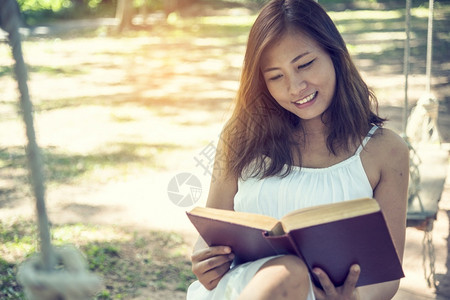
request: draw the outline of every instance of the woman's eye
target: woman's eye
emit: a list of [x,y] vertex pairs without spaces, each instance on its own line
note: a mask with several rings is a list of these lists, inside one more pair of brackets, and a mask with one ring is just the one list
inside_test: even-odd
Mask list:
[[274,81],[282,77],[282,75],[277,75],[269,78],[270,81]]
[[298,66],[298,69],[302,69],[307,67],[311,65],[311,64],[316,60],[314,59],[309,62],[305,64],[301,65]]

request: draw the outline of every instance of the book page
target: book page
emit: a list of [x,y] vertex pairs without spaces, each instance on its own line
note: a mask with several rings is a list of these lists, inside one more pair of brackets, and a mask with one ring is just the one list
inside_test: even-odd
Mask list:
[[225,210],[206,207],[196,207],[189,213],[211,219],[218,220],[231,223],[260,229],[266,231],[271,231],[279,222],[279,220],[268,216],[251,213],[231,211],[232,210]]
[[347,201],[316,206],[302,209],[294,211],[283,217],[282,220],[283,227],[285,232],[289,232],[290,230],[312,226],[363,215],[379,211],[380,207],[375,199],[367,198]]

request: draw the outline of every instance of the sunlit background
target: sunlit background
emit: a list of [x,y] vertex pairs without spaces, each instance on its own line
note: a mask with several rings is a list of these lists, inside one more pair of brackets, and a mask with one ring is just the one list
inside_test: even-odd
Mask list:
[[[87,254],[90,269],[105,277],[104,287],[96,299],[183,299],[187,286],[194,278],[190,270],[189,253],[195,234],[184,213],[189,208],[174,204],[168,197],[168,183],[179,173],[188,172],[201,181],[201,197],[195,205],[204,205],[211,178],[211,146],[217,145],[220,131],[231,111],[238,84],[247,35],[263,0],[136,0],[129,5],[129,14],[121,12],[116,0],[19,0],[24,24],[22,29],[24,57],[28,66],[30,95],[33,103],[37,137],[45,163],[46,201],[55,244],[73,243]],[[23,299],[23,292],[15,280],[16,265],[37,249],[34,202],[27,178],[24,127],[19,113],[17,84],[13,72],[13,61],[6,33],[0,31],[0,217],[0,299]],[[326,0],[323,4],[343,35],[362,75],[378,97],[382,115],[391,119],[386,126],[400,132],[404,97],[403,50],[406,36],[404,1],[375,1]],[[449,126],[450,92],[449,84],[450,4],[447,0],[435,2],[432,89],[441,104],[439,125],[444,142],[450,142]],[[414,105],[425,89],[426,36],[428,17],[428,1],[413,1],[411,21],[411,63],[409,87],[409,105]],[[423,281],[419,268],[415,277]]]

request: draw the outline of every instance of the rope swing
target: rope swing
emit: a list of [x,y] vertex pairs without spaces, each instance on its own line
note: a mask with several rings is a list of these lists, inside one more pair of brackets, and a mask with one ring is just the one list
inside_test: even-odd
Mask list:
[[432,236],[433,223],[437,216],[438,206],[447,174],[448,160],[448,151],[442,148],[437,124],[439,108],[439,102],[431,91],[432,52],[434,0],[429,0],[427,43],[426,66],[426,80],[425,93],[418,99],[417,104],[412,110],[408,118],[408,85],[410,38],[410,14],[411,0],[406,0],[406,9],[405,14],[406,32],[404,64],[405,84],[405,94],[403,124],[403,135],[410,149],[410,182],[408,192],[408,214],[407,218],[408,224],[424,231],[424,235],[422,243],[422,252],[424,276],[429,287],[439,288],[435,271],[435,254]]
[[23,286],[28,299],[33,300],[86,300],[100,288],[100,280],[94,275],[88,273],[86,261],[75,247],[67,247],[54,248],[51,243],[49,225],[45,203],[45,188],[42,161],[39,148],[36,141],[33,119],[33,108],[30,100],[27,83],[27,69],[23,58],[19,28],[20,23],[18,3],[14,0],[1,0],[0,5],[0,27],[8,33],[8,39],[15,62],[14,69],[20,94],[20,108],[25,126],[28,143],[26,149],[31,182],[36,203],[41,252],[26,261],[19,267],[18,280]]
[[[408,120],[408,124],[404,123],[404,128],[406,128],[406,134],[411,142],[418,147],[422,145],[440,145],[441,141],[438,129],[437,123],[439,108],[439,102],[431,91],[432,48],[433,28],[434,0],[429,0],[429,5],[427,41],[426,68],[426,75],[425,94],[420,97]],[[408,102],[407,95],[407,81],[409,69],[408,65],[409,55],[409,21],[410,13],[408,3],[412,0],[407,0],[406,22],[407,32],[407,44],[405,48],[405,108],[407,109]]]

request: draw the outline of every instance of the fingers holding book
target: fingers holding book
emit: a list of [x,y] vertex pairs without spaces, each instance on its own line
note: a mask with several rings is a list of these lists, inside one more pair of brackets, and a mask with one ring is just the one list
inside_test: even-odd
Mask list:
[[318,268],[314,268],[313,272],[321,284],[322,288],[314,287],[314,294],[318,300],[333,299],[350,299],[359,300],[360,298],[356,285],[361,271],[360,266],[355,264],[351,266],[349,272],[345,281],[343,285],[336,288],[331,281],[326,273],[322,269]]
[[197,276],[198,280],[209,290],[211,290],[215,288],[220,280],[226,273],[230,268],[232,262],[234,258],[234,254],[231,252],[231,248],[226,246],[216,246],[214,247],[208,247],[194,251],[191,257],[192,265],[192,269],[193,273]]

